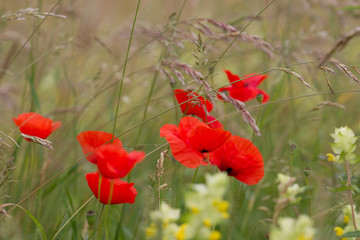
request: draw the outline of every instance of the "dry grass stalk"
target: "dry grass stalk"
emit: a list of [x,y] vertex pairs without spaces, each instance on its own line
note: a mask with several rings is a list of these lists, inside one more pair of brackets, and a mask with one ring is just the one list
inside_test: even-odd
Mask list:
[[295,72],[290,69],[286,68],[277,68],[277,70],[280,70],[292,75],[299,79],[304,85],[311,89],[311,88],[310,84],[307,83],[301,75]]
[[[320,67],[325,73],[329,73],[334,74],[336,73],[331,69],[325,66],[320,66]],[[330,89],[333,94],[334,92],[334,90],[330,82],[326,76],[325,74],[324,77],[328,86]]]
[[27,8],[25,9],[19,9],[18,11],[14,12],[7,12],[4,14],[0,16],[0,22],[3,22],[17,20],[25,20],[25,17],[28,16],[32,16],[37,17],[42,19],[46,17],[46,16],[50,16],[60,18],[64,18],[62,19],[68,18],[64,15],[62,15],[50,12],[39,12],[39,9],[37,8]]
[[350,68],[346,65],[336,60],[332,60],[334,61],[331,61],[335,66],[343,72],[351,79],[357,82],[358,83],[359,83],[359,79],[347,68]]
[[[233,26],[222,22],[211,19],[205,18],[198,18],[194,19],[190,19],[179,22],[197,30],[201,33],[210,38],[214,39],[223,40],[227,40],[231,38],[239,36],[239,40],[245,41],[246,42],[250,42],[259,49],[263,51],[270,57],[274,57],[274,47],[269,43],[263,40],[258,36],[249,34],[241,31],[237,29]],[[219,29],[226,33],[220,33],[217,31],[215,31]],[[192,34],[195,35],[197,34]]]
[[328,101],[324,101],[320,103],[314,108],[310,110],[313,111],[317,111],[322,109],[327,106],[330,106],[342,109],[346,109],[347,108],[343,105],[335,102]]
[[355,27],[357,28],[352,29],[349,33],[337,40],[337,41],[333,47],[323,58],[320,62],[318,66],[320,67],[334,55],[336,51],[343,49],[351,39],[360,34],[360,27]]
[[359,68],[355,66],[350,66],[357,72],[360,76],[360,69]]
[[328,67],[324,66],[320,66],[320,67],[324,72],[333,74],[334,76],[336,74],[335,71]]
[[[167,59],[162,62],[160,69],[166,67],[170,69],[175,75],[180,82],[184,85],[185,85],[185,78],[181,72],[178,70],[180,70],[189,76],[197,83],[203,86],[207,94],[206,94],[210,101],[214,102],[213,96],[211,95],[212,89],[211,87],[206,80],[206,78],[203,74],[198,71],[194,70],[191,65],[183,63],[181,63],[174,59],[170,60],[171,59]],[[164,73],[165,77],[168,74]],[[161,71],[161,72],[165,72],[166,70]],[[170,80],[172,79],[171,77]]]
[[254,131],[257,136],[261,136],[261,134],[258,126],[257,125],[255,120],[247,110],[246,111],[245,105],[244,103],[238,100],[232,98],[228,96],[224,93],[222,92],[218,92],[218,93],[221,97],[223,99],[227,102],[231,103],[238,111],[242,113],[243,120],[249,124]]
[[32,142],[39,144],[52,150],[54,150],[53,145],[52,147],[52,142],[48,140],[44,139],[38,137],[25,134],[21,133],[18,134],[26,139],[30,140]]

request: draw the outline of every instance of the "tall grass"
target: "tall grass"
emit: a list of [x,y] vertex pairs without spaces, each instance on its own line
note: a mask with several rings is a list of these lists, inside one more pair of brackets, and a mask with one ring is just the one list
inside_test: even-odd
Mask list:
[[[220,228],[224,239],[264,239],[271,229],[278,193],[275,175],[282,173],[296,177],[296,183],[307,188],[296,205],[284,207],[279,216],[295,217],[299,214],[311,214],[317,229],[316,239],[338,239],[332,229],[339,224],[340,209],[349,202],[346,192],[332,192],[327,189],[339,186],[339,178],[346,179],[346,167],[327,162],[325,154],[331,151],[328,143],[332,141],[329,135],[337,127],[348,125],[359,135],[360,129],[359,89],[355,80],[359,78],[358,51],[358,6],[351,2],[311,1],[294,2],[289,0],[263,1],[141,1],[137,8],[137,1],[15,1],[4,1],[0,5],[0,103],[0,129],[4,134],[0,136],[0,239],[49,239],[80,239],[88,233],[95,240],[99,228],[100,239],[145,239],[145,229],[150,223],[149,213],[159,208],[159,202],[166,202],[175,208],[185,209],[183,195],[193,178],[196,170],[186,168],[173,159],[170,150],[164,158],[162,179],[154,178],[160,153],[169,148],[165,140],[159,136],[159,130],[165,123],[178,124],[181,115],[173,94],[174,88],[194,89],[205,97],[214,99],[213,115],[223,123],[225,129],[236,135],[252,140],[263,155],[265,167],[265,177],[258,185],[248,186],[232,178],[226,198],[231,204],[230,221]],[[76,138],[79,133],[88,130],[112,132],[121,139],[127,150],[144,150],[147,154],[146,159],[132,170],[130,181],[135,183],[138,194],[134,204],[106,206],[101,227],[89,225],[86,212],[94,211],[96,222],[100,219],[101,206],[88,188],[84,174],[97,170],[84,157]],[[243,120],[243,114],[232,105],[216,99],[216,90],[229,84],[222,69],[228,69],[241,76],[249,73],[270,74],[260,87],[270,95],[270,101],[261,105],[255,100],[247,102],[245,109],[256,121],[262,136],[255,135],[252,127]],[[62,123],[62,127],[49,137],[54,150],[23,140],[11,118],[21,113],[34,111]],[[195,178],[196,183],[204,182],[204,174],[218,171],[211,167],[200,167]],[[358,164],[351,165],[352,185],[359,185]],[[354,205],[359,206],[359,195],[355,192]],[[167,184],[166,188],[159,190],[161,184]],[[136,24],[133,17],[138,10]],[[310,176],[303,175],[310,168]],[[148,176],[159,181],[154,183]],[[332,69],[335,74],[325,70]]]

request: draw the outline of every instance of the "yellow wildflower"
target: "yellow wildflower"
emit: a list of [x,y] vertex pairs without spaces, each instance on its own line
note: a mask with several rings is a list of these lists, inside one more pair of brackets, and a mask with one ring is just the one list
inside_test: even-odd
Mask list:
[[220,240],[221,238],[221,233],[217,231],[212,231],[209,237],[209,240]]
[[329,153],[327,153],[326,156],[328,157],[328,161],[330,162],[334,162],[335,160],[335,156],[333,154]]
[[340,227],[335,227],[334,230],[337,236],[342,236],[344,234],[344,230]]
[[182,224],[182,226],[181,224],[178,232],[177,232],[175,236],[177,240],[185,240],[185,232],[187,225],[188,224]]

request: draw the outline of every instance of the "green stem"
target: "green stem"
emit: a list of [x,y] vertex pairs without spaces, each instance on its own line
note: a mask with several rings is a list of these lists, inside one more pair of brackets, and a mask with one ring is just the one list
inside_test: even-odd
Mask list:
[[311,203],[310,194],[310,190],[309,179],[307,175],[305,178],[307,190],[308,204],[308,214],[311,219],[312,214],[311,211]]
[[125,76],[126,69],[128,58],[132,40],[134,30],[136,21],[141,0],[138,0],[138,2],[134,18],[132,27],[129,41],[125,59],[123,70],[120,82],[119,92],[118,93],[116,109],[114,118],[114,122],[112,134],[115,135],[115,131],[117,119],[118,112],[119,108],[120,100],[123,84],[123,80]]
[[197,167],[194,174],[192,181],[192,183],[194,183],[196,178],[196,176],[198,172],[199,167]]
[[[258,125],[260,115],[262,106],[262,104],[260,101],[259,108],[256,119],[256,125]],[[252,140],[253,143],[255,139],[255,131],[253,131]]]
[[52,238],[52,240],[54,240],[57,236],[64,228],[79,212],[79,211],[87,205],[94,197],[93,195],[92,197],[91,197],[76,211],[64,224],[54,235]]
[[353,222],[354,230],[357,231],[356,221],[355,218],[355,214],[353,201],[352,194],[351,184],[350,173],[349,161],[346,158],[346,169],[347,173],[348,189],[349,199],[351,207],[352,214],[352,218]]
[[100,213],[98,220],[97,229],[97,235],[96,239],[98,240],[102,238],[101,235],[102,235],[101,232],[101,226],[103,215],[104,210],[105,206],[105,204],[102,204],[101,210]]
[[272,3],[276,1],[277,0],[273,0],[268,4],[255,16],[249,22],[239,33],[230,43],[227,47],[219,57],[215,63],[212,69],[215,70],[216,65],[217,65],[227,52],[230,48],[241,35],[253,21],[267,9]]

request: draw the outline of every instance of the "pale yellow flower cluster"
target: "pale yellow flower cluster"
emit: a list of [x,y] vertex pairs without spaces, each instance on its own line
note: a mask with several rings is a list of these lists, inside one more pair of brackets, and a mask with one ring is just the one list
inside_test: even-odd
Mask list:
[[[185,204],[187,211],[185,215],[180,217],[180,209],[174,209],[164,202],[162,202],[159,210],[151,212],[150,216],[151,220],[150,224],[146,229],[146,239],[151,240],[159,239],[166,240],[221,240],[221,233],[215,230],[215,226],[218,226],[221,222],[226,221],[230,217],[228,212],[230,205],[228,201],[223,200],[223,197],[227,189],[229,179],[225,173],[219,173],[218,174],[206,176],[206,184],[193,184],[189,190],[185,192]],[[179,225],[176,223],[180,218],[186,220],[183,224]]]

